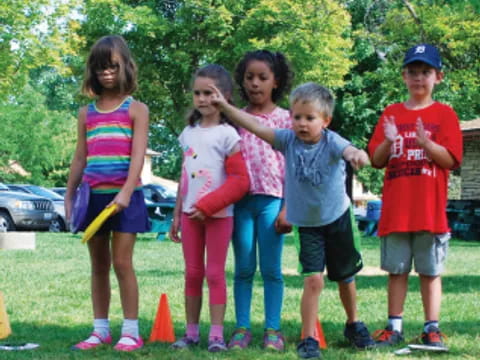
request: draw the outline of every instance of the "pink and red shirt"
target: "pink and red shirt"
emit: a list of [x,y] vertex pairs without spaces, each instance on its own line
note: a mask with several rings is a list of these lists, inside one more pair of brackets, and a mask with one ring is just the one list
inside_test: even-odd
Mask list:
[[[128,97],[117,108],[110,111],[103,111],[98,109],[93,102],[87,106],[86,123],[87,161],[82,180],[88,182],[93,192],[98,193],[115,193],[120,191],[128,176],[132,146],[133,134],[133,122],[128,111],[133,101],[133,97]],[[139,177],[137,187],[141,187],[141,182]]]
[[[278,151],[274,150],[271,145],[244,129],[240,129],[241,143],[242,153],[245,159],[251,183],[249,193],[254,194],[268,195],[280,198],[283,198],[283,187],[285,172],[285,163],[283,155]],[[271,128],[282,128],[289,129],[293,126],[291,125],[290,111],[277,107],[271,113],[265,114],[252,114],[257,118],[260,123]]]

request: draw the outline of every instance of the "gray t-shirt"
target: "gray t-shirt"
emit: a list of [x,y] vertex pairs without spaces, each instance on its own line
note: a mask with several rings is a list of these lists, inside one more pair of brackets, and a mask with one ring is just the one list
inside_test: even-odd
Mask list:
[[287,220],[294,225],[312,227],[330,224],[340,217],[350,205],[350,200],[346,192],[345,179],[346,175],[345,162],[342,155],[345,149],[351,143],[334,132],[324,128],[320,142],[313,144],[307,144],[296,137],[294,131],[287,129],[276,129],[273,147],[284,154],[286,162],[285,189],[285,198],[287,211],[286,216]]

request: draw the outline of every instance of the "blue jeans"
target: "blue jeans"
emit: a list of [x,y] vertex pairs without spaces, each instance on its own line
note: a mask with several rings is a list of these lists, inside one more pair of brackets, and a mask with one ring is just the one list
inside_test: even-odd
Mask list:
[[283,297],[284,284],[281,270],[283,242],[283,236],[275,231],[274,223],[282,207],[283,201],[279,198],[263,195],[248,195],[235,204],[234,219],[233,245],[235,260],[234,293],[237,327],[250,328],[250,314],[253,280],[257,265],[257,244],[260,269],[264,286],[265,328],[280,330],[280,320]]

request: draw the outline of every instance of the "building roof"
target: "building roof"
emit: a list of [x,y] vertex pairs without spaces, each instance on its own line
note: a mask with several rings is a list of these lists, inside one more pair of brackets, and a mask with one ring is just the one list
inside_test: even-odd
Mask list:
[[463,131],[470,131],[479,130],[480,128],[480,118],[477,118],[477,119],[466,121],[462,121],[460,124],[462,132]]

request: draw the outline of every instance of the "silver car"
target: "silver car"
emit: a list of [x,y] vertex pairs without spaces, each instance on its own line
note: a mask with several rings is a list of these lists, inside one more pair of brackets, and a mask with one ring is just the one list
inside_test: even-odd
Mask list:
[[57,232],[66,231],[67,229],[67,221],[65,215],[64,203],[64,199],[62,196],[51,190],[41,186],[29,184],[3,184],[6,186],[12,191],[28,193],[36,195],[41,197],[46,198],[52,201],[55,211],[57,215],[52,221],[49,231]]
[[22,193],[11,191],[4,185],[0,183],[0,232],[11,231],[23,229],[27,230],[49,230],[52,222],[57,216],[54,210],[53,203],[48,199],[31,194]]

